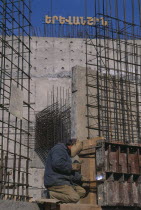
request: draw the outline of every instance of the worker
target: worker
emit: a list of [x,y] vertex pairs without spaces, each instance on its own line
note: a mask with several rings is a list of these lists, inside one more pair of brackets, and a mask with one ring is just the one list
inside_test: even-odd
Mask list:
[[78,172],[80,169],[81,164],[79,163],[72,163],[71,155],[72,156],[74,156],[81,151],[82,147],[81,141],[77,146],[75,141],[71,139],[67,144],[59,143],[52,148],[49,153],[47,159],[45,169],[44,180],[44,184],[45,186],[48,190],[51,199],[57,199],[64,203],[77,203],[80,199],[81,198],[85,197],[86,192],[84,188],[82,188],[79,184],[83,179],[82,175]]

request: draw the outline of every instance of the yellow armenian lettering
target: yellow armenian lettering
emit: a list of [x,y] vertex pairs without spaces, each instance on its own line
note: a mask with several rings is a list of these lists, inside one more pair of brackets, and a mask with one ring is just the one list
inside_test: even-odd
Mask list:
[[51,22],[51,16],[50,18],[47,14],[45,17],[45,23],[50,24]]
[[89,25],[93,25],[94,21],[92,17],[87,17],[87,24]]
[[59,20],[60,24],[64,24],[65,22],[65,18],[61,16],[59,16]]
[[79,18],[80,17],[75,17],[74,15],[73,20],[73,24],[76,25],[80,25]]
[[58,20],[58,17],[57,16],[53,16],[52,19],[52,23],[55,24],[55,20]]
[[105,25],[103,26],[108,26],[108,21],[105,21]]
[[100,20],[101,20],[101,24],[104,26],[107,26],[108,25],[108,21],[105,21],[103,17],[101,17]]
[[64,20],[70,25],[74,24],[72,22],[72,17],[70,16],[69,15],[68,19]]
[[80,17],[72,16],[74,17],[68,16],[68,18],[66,18],[61,16],[57,17],[59,16],[55,16],[51,17],[47,15],[45,17],[45,23],[47,24],[51,24],[49,23],[55,24],[58,19],[60,24],[65,24],[65,22],[69,24],[70,25],[87,25],[85,24],[92,25],[96,25],[97,22],[101,23],[102,26],[108,26],[108,21],[105,21],[103,17],[98,18],[94,17],[95,18],[89,17],[88,16],[86,21],[84,17]]
[[80,17],[80,21],[81,25],[86,25],[86,19],[85,21],[83,17]]
[[97,21],[98,22],[101,20],[98,18],[94,17],[93,23],[95,26]]

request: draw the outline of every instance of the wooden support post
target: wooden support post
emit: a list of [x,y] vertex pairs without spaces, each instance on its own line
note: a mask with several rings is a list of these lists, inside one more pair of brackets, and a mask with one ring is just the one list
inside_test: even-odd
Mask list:
[[95,138],[83,141],[83,149],[79,156],[82,161],[81,170],[81,174],[85,177],[90,181],[89,184],[85,184],[87,185],[85,186],[89,188],[89,192],[87,196],[83,199],[80,200],[80,203],[85,204],[90,204],[97,205],[97,200],[96,183],[96,171],[95,158],[96,142],[99,140],[104,140],[104,138],[102,137],[97,137]]

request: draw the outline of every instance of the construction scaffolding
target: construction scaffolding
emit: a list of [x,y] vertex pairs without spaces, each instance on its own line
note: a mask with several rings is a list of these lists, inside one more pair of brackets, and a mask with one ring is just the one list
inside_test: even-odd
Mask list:
[[93,34],[87,33],[86,44],[86,69],[87,115],[87,122],[88,138],[91,138],[95,136],[104,136],[105,140],[97,142],[96,157],[97,196],[98,205],[102,206],[131,207],[134,209],[135,207],[140,207],[140,202],[141,186],[140,182],[141,178],[141,96],[141,46],[140,42],[141,16],[141,0],[98,0],[100,1],[94,0],[95,16],[97,18],[103,17],[108,23],[105,27],[98,23],[93,27],[95,36],[93,40]]
[[[95,12],[94,16],[97,18],[103,17],[108,23],[108,25],[104,26],[99,23],[92,27],[95,35],[95,39],[93,39],[93,34],[87,33],[86,48],[86,71],[87,105],[88,138],[95,136],[104,136],[107,141],[111,141],[127,143],[141,143],[141,125],[140,121],[141,113],[141,48],[140,40],[141,12],[141,1],[133,0],[124,0],[120,1],[116,0],[113,1],[109,0],[102,0],[98,1],[94,0]],[[88,66],[94,69],[93,74],[91,70],[90,72]],[[130,8],[130,18],[128,15],[129,6]]]
[[29,186],[29,158],[30,118],[30,108],[31,110],[30,101],[30,52],[30,39],[31,41],[30,32],[31,28],[30,17],[31,13],[30,4],[30,0],[0,0],[0,199],[7,199],[22,200],[27,201],[29,198],[28,190]]
[[70,91],[63,88],[58,88],[57,86],[56,90],[56,92],[54,88],[50,95],[48,93],[48,101],[51,101],[50,102],[46,109],[43,110],[36,115],[35,137],[35,150],[41,159],[44,164],[45,164],[47,156],[49,151],[55,144],[60,143],[67,143],[67,142],[71,137],[71,116],[70,95]]

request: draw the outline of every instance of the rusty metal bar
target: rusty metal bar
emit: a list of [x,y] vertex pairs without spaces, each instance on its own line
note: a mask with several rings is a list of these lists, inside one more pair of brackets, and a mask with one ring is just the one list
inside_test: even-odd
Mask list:
[[[30,70],[31,66],[30,61],[30,42],[31,38],[30,35],[31,31],[30,30],[31,26],[30,19],[31,12],[30,5],[30,0],[0,0],[0,47],[1,51],[0,56],[0,122],[0,190],[0,198],[5,199],[28,200],[29,198],[28,190],[29,186],[28,180],[29,172],[29,160],[30,162],[29,154],[30,122],[30,112],[31,108],[30,101]],[[17,105],[19,100],[21,105]]]
[[36,114],[35,138],[35,150],[41,159],[44,164],[45,164],[46,159],[48,152],[55,144],[60,143],[66,143],[71,137],[71,117],[70,96],[70,90],[65,90],[64,87],[60,87],[54,88],[53,86],[53,90],[49,93],[47,94],[48,96],[47,98],[48,104],[47,108]]

